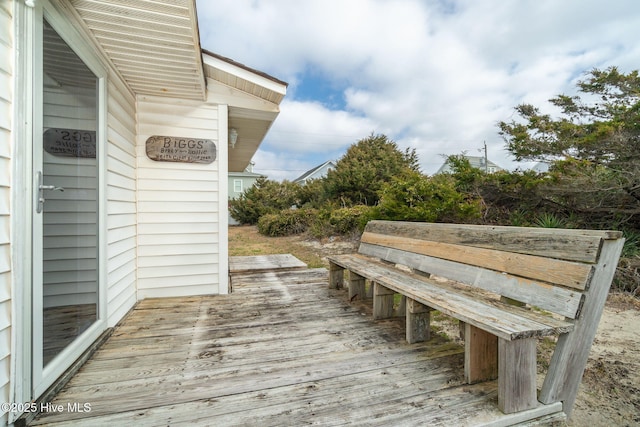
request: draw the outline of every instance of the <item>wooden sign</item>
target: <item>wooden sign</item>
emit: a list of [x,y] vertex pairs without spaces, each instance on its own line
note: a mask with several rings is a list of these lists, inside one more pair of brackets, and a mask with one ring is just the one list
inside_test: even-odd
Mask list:
[[212,140],[206,139],[160,136],[151,136],[146,141],[146,153],[149,158],[155,161],[195,163],[200,163],[209,164],[216,160],[216,148],[215,144]]
[[43,140],[44,150],[49,153],[56,156],[63,157],[90,158],[96,158],[96,131],[86,130],[67,129],[55,128],[50,128],[45,131],[43,135]]

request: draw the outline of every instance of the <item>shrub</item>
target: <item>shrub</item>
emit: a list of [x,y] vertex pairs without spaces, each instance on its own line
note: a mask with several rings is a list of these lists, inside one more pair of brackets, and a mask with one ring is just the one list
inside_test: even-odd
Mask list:
[[258,221],[258,231],[264,235],[273,237],[299,234],[307,230],[309,226],[317,215],[316,209],[288,209],[275,214],[267,214],[262,216]]
[[317,239],[321,239],[330,236],[334,234],[333,228],[327,219],[318,217],[309,225],[307,232],[313,237]]
[[295,205],[299,208],[320,208],[325,201],[324,198],[324,186],[323,179],[313,179],[302,185],[298,185],[296,196]]
[[369,137],[362,139],[348,149],[346,153],[336,164],[336,168],[329,171],[324,181],[324,196],[329,201],[339,203],[344,207],[362,204],[373,206],[377,204],[379,195],[378,193],[382,186],[396,176],[407,170],[418,171],[418,161],[416,151],[408,149],[403,152],[398,148],[397,144],[384,135],[371,135]]
[[357,205],[349,208],[341,208],[332,211],[329,218],[329,222],[333,231],[338,234],[347,234],[363,230],[368,220],[373,219],[373,208],[363,205]]
[[239,198],[229,201],[229,212],[234,219],[243,224],[257,224],[261,216],[268,214],[277,214],[280,210],[288,209],[295,204],[299,196],[300,186],[289,181],[285,181],[280,183],[263,178],[259,178],[253,186],[245,191]]
[[377,216],[382,219],[410,221],[441,222],[475,222],[481,217],[482,207],[480,200],[468,194],[464,194],[456,190],[456,183],[453,177],[447,174],[437,175],[430,178],[416,172],[408,172],[392,180],[392,182],[383,187],[379,206],[377,208]]

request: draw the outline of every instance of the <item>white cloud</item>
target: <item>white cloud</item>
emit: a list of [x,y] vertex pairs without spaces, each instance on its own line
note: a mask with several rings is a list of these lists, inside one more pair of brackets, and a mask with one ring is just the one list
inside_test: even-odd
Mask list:
[[284,179],[292,180],[306,171],[328,160],[336,160],[344,154],[349,146],[372,132],[381,133],[376,124],[367,118],[354,115],[348,112],[331,110],[317,102],[300,102],[285,99],[281,105],[281,112],[260,149],[254,158],[257,172],[268,174],[270,178],[279,180]]
[[[301,168],[305,170],[345,151],[349,145],[372,132],[385,133],[404,147],[417,148],[425,172],[433,172],[442,161],[440,154],[456,154],[466,149],[471,155],[487,141],[490,159],[508,168],[513,165],[497,132],[496,122],[510,119],[517,104],[525,101],[546,109],[548,99],[560,93],[573,91],[577,80],[591,69],[618,66],[625,72],[636,68],[640,50],[637,30],[640,26],[640,4],[635,0],[564,0],[523,0],[516,2],[497,0],[276,0],[201,0],[198,4],[202,45],[206,48],[272,74],[291,83],[289,94],[282,105],[282,111],[255,160],[258,168],[281,170],[280,177],[294,178],[300,173],[283,171]],[[315,74],[340,82],[346,107],[342,112],[321,102],[302,102],[296,98],[297,89],[311,69]]]
[[357,116],[346,111],[328,109],[319,102],[302,102],[285,99],[281,105],[281,113],[269,133],[267,140],[271,148],[284,151],[291,150],[302,153],[321,153],[344,149],[362,137],[375,130],[379,126],[369,118]]

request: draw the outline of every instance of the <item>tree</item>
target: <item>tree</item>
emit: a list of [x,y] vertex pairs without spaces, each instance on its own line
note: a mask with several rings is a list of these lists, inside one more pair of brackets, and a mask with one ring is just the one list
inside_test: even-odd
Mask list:
[[545,161],[552,164],[550,179],[545,186],[545,193],[549,201],[577,214],[590,216],[592,223],[606,225],[626,223],[636,226],[640,225],[640,77],[636,71],[625,74],[612,67],[604,70],[593,69],[577,86],[580,95],[574,96],[560,95],[549,101],[561,111],[560,117],[542,114],[538,108],[525,104],[515,107],[521,120],[499,123],[500,132],[507,144],[507,149],[518,159]]
[[397,144],[389,139],[384,135],[377,135],[371,134],[369,137],[362,139],[348,149],[346,153],[336,164],[336,168],[329,172],[324,182],[325,188],[325,197],[329,200],[334,200],[345,206],[352,206],[358,204],[373,206],[378,202],[379,198],[378,194],[384,183],[389,182],[391,178],[409,170],[418,172],[418,158],[415,150],[408,149],[403,152],[399,150]]
[[284,181],[280,183],[261,177],[256,180],[254,185],[246,190],[239,198],[229,201],[229,210],[232,217],[236,220],[243,224],[257,224],[261,216],[268,214],[275,214],[296,204],[300,189],[298,185],[289,181]]

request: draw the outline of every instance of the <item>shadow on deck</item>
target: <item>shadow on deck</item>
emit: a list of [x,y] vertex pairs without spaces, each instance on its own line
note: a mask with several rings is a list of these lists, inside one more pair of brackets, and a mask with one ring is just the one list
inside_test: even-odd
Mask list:
[[[109,339],[51,402],[64,407],[66,411],[41,414],[33,424],[170,426],[183,425],[355,425],[510,425],[544,415],[544,411],[505,415],[497,410],[496,382],[463,385],[463,348],[435,334],[429,342],[409,345],[404,339],[404,325],[399,319],[373,322],[367,303],[349,303],[345,292],[328,289],[326,269],[288,269],[280,258],[275,269],[255,271],[232,272],[234,291],[231,295],[142,300],[117,328]],[[67,412],[67,403],[90,403],[90,412]]]

